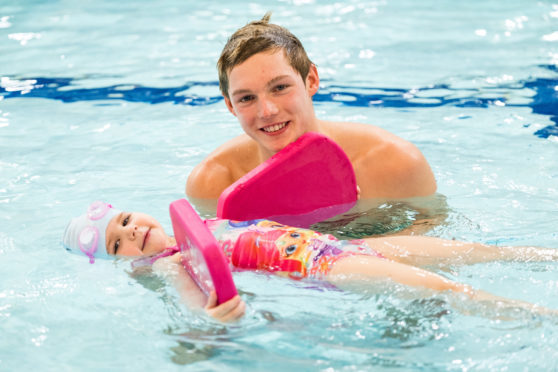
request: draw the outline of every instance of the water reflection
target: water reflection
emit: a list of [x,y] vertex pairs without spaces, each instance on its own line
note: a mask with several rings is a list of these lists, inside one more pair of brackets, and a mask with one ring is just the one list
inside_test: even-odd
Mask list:
[[312,225],[312,229],[324,233],[329,233],[340,239],[358,239],[376,235],[399,233],[410,234],[423,234],[438,226],[444,224],[449,212],[445,195],[436,194],[430,197],[422,198],[412,198],[400,200],[387,200],[374,199],[362,200],[350,211],[344,214],[322,222]]

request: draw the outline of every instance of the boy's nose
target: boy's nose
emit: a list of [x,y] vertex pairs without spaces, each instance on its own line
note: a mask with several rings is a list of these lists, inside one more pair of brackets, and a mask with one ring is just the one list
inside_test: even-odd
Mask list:
[[277,106],[275,104],[272,100],[265,98],[261,98],[259,104],[259,116],[264,119],[270,117],[274,115],[278,112]]

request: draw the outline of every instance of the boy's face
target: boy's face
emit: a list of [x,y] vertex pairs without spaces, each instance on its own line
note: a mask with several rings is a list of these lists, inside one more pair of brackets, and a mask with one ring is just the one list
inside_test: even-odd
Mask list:
[[122,212],[111,219],[106,229],[106,245],[107,253],[112,255],[129,256],[133,256],[150,255],[162,252],[170,244],[170,239],[158,221],[149,215],[137,212]]
[[316,68],[312,65],[305,83],[297,71],[292,68],[285,56],[283,50],[272,52],[264,52],[256,54],[232,69],[229,75],[229,98],[224,98],[230,112],[237,117],[244,131],[258,143],[266,156],[271,156],[295,140],[304,133],[317,130],[312,103],[312,96],[317,92],[319,85],[319,79]]

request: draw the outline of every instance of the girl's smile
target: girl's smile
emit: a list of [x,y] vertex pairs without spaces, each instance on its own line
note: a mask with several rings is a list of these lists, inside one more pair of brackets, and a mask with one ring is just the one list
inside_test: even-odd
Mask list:
[[153,255],[161,252],[166,248],[174,245],[174,239],[166,234],[163,228],[156,219],[146,214],[137,212],[122,212],[111,219],[106,229],[106,252],[113,255],[130,256]]

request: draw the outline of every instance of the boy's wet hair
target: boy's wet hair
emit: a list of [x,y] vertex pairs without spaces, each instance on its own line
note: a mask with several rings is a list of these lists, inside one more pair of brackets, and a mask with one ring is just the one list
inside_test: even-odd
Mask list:
[[273,52],[282,48],[289,63],[300,75],[304,82],[312,64],[305,51],[300,40],[285,28],[275,24],[269,23],[271,12],[267,12],[261,20],[251,22],[236,31],[229,39],[223,49],[217,64],[219,79],[220,90],[225,97],[229,99],[229,73],[236,66],[242,63],[255,54],[262,52]]

